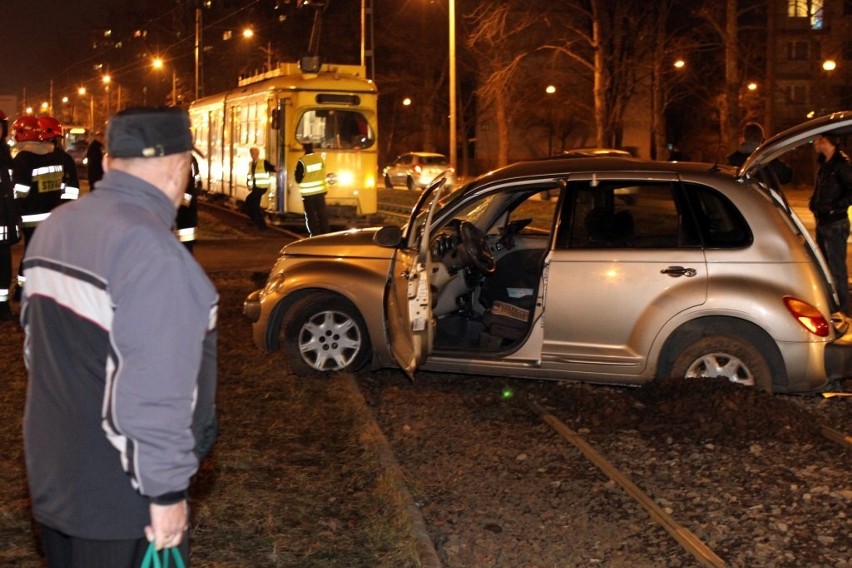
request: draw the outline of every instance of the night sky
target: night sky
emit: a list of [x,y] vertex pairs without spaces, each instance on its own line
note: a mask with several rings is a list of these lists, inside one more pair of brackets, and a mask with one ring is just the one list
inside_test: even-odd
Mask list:
[[15,94],[20,102],[23,87],[32,92],[47,92],[51,78],[57,81],[67,77],[91,75],[91,53],[88,43],[90,29],[104,22],[112,2],[121,2],[125,0],[4,0],[1,12],[3,21],[2,44],[0,51],[0,94]]

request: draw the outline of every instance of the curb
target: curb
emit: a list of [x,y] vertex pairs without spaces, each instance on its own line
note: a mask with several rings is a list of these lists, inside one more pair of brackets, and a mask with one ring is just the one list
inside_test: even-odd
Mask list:
[[347,373],[343,377],[345,385],[350,389],[353,400],[360,414],[365,417],[366,421],[361,437],[362,441],[376,456],[402,498],[404,510],[409,520],[412,534],[416,542],[416,546],[420,568],[444,568],[426,528],[425,520],[405,482],[402,470],[392,451],[390,444],[378,425],[372,412],[369,407],[352,374]]

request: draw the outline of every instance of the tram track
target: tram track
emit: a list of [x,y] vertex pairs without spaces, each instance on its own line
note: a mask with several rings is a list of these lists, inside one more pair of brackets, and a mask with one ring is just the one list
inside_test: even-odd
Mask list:
[[[818,398],[772,396],[743,389],[722,392],[712,401],[704,389],[694,395],[678,391],[668,401],[634,402],[635,390],[530,381],[511,382],[487,377],[472,378],[421,373],[412,385],[389,372],[358,379],[364,394],[397,458],[445,566],[617,566],[846,566],[839,559],[848,559],[849,452],[827,442],[826,427],[800,431],[796,429],[827,409]],[[662,416],[657,420],[633,411],[637,405]],[[501,392],[514,390],[516,396],[507,399]],[[577,448],[588,461],[574,457]]]

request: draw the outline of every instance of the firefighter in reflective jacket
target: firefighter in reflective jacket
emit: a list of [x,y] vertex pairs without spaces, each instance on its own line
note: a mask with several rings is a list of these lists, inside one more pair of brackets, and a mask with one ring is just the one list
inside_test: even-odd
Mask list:
[[196,157],[192,154],[191,161],[191,169],[188,182],[184,192],[182,200],[177,212],[175,232],[179,240],[191,254],[193,251],[193,247],[197,237],[198,214],[197,207],[197,200],[201,185],[201,175]]
[[[79,192],[79,182],[73,159],[60,147],[58,152],[54,141],[62,136],[60,123],[51,117],[22,116],[13,123],[12,128],[18,151],[13,160],[12,181],[14,185],[14,194],[18,202],[23,230],[25,251],[38,225],[49,216],[52,209],[69,200],[77,199]],[[18,275],[18,289],[15,294],[17,298],[25,280],[19,268]]]
[[12,265],[12,246],[20,240],[18,219],[11,178],[11,173],[13,165],[11,154],[6,139],[8,135],[9,125],[6,115],[0,110],[0,321],[12,321],[14,317],[9,304],[13,270]]
[[306,226],[311,236],[329,232],[329,227],[326,210],[325,197],[329,186],[327,181],[324,161],[320,154],[313,154],[313,143],[304,141],[303,146],[305,153],[298,161],[294,175],[295,180],[299,185],[300,193],[304,205]]

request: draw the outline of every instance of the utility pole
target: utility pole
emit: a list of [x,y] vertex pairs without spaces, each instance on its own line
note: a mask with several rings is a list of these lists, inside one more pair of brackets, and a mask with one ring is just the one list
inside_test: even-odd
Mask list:
[[203,94],[202,46],[202,0],[196,0],[195,19],[195,43],[194,47],[195,65],[195,100],[199,99]]

